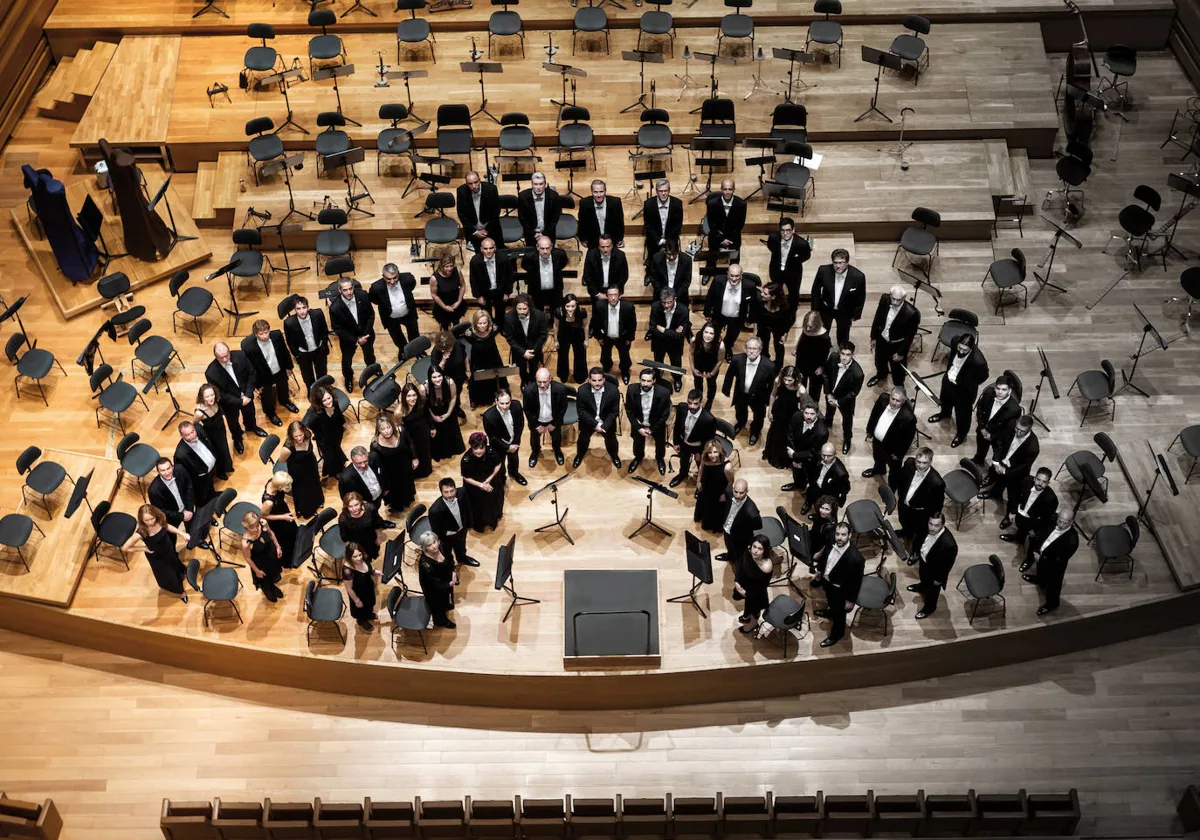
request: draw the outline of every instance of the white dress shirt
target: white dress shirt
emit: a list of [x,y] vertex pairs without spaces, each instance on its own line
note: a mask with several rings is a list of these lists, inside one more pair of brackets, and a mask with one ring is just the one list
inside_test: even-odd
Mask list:
[[306,316],[302,318],[298,317],[298,321],[301,327],[302,334],[305,340],[306,347],[308,351],[312,352],[316,350],[318,345],[315,336],[311,318]]
[[840,560],[844,554],[849,548],[850,545],[849,540],[844,547],[839,547],[835,541],[829,548],[825,564],[825,568],[823,574],[826,578],[831,575]]
[[834,298],[833,302],[835,311],[838,308],[848,272],[847,270],[840,272],[835,272],[834,283]]
[[381,494],[381,489],[379,481],[371,469],[362,470],[355,466],[355,470],[364,482],[370,494],[371,501],[379,498]]
[[685,414],[683,441],[691,446],[696,443],[690,438],[700,414],[700,410],[694,412],[690,411]]
[[601,234],[606,233],[606,201],[603,201],[597,204],[594,202],[596,217],[598,225],[598,229]]
[[750,392],[753,382],[762,359],[761,355],[758,359],[751,360],[747,357],[744,380],[744,392]]
[[744,505],[747,497],[740,499],[732,499],[729,513],[723,527],[723,532],[727,534],[731,532],[733,522]]
[[956,384],[962,368],[971,355],[969,352],[966,356],[960,356],[956,354],[953,358],[949,369],[946,375],[950,382]]
[[544,231],[544,222],[545,192],[540,195],[533,193],[533,200],[536,216],[536,223],[535,230],[540,233]]
[[539,410],[538,419],[539,423],[544,424],[550,423],[553,417],[551,402],[551,395],[552,389],[548,387],[544,390],[538,387]]
[[735,284],[727,282],[722,299],[721,310],[721,316],[728,318],[736,318],[739,316],[742,302],[742,283]]
[[609,285],[609,276],[611,261],[611,254],[607,255],[601,254],[601,267],[603,284],[603,288],[606,290]]
[[207,474],[211,472],[215,466],[216,462],[215,456],[205,444],[198,438],[193,441],[184,441],[201,460],[205,465]]
[[523,316],[518,315],[518,320],[521,327],[522,333],[526,338],[530,338],[530,330],[531,316]]
[[843,376],[848,370],[850,366],[849,364],[842,365],[839,361],[832,390],[836,390]]
[[390,304],[391,312],[391,317],[396,318],[407,316],[409,309],[400,281],[394,284],[385,284]]
[[599,388],[593,387],[592,394],[595,402],[597,421],[596,427],[598,431],[602,429],[601,412],[601,405],[603,396],[606,388],[602,386]]
[[989,422],[1007,402],[1009,400],[1000,401],[993,398],[993,403],[989,415]]
[[648,390],[642,390],[640,394],[640,400],[642,412],[642,418],[640,425],[647,428],[650,424],[651,409],[653,400],[653,386]]
[[539,267],[540,289],[544,291],[553,289],[554,283],[554,274],[552,257],[539,258]]
[[1014,434],[1006,453],[1000,462],[1005,468],[1011,467],[1011,460],[1016,451],[1028,438],[1028,434],[1022,436]]
[[458,526],[458,528],[452,533],[456,533],[463,528],[463,522],[458,498],[456,497],[455,498],[446,502],[448,508],[452,514]]
[[342,296],[341,300],[351,315],[356,325],[359,323],[357,304],[355,297],[352,294],[349,300],[343,297]]
[[608,308],[606,332],[608,338],[614,340],[618,338],[620,333],[620,308],[619,303],[615,306],[610,304]]
[[910,505],[914,494],[931,470],[929,469],[922,471],[918,469],[914,472],[914,476],[910,484],[904,500],[906,505]]
[[886,341],[891,341],[890,336],[890,330],[894,321],[902,307],[893,307],[889,306],[884,327],[881,331],[881,337]]
[[674,260],[670,259],[665,259],[666,273],[666,286],[671,289],[675,289],[675,279],[679,261],[677,256]]
[[827,464],[822,461],[820,473],[819,474],[816,483],[818,487],[822,486],[829,471],[836,460]]
[[228,361],[220,365],[227,373],[236,386],[240,388],[240,383],[235,374],[231,361]]
[[481,218],[481,210],[480,212],[482,193],[482,188],[479,189],[471,194],[471,198],[477,220],[475,226],[476,230],[484,229],[485,226]]
[[890,404],[882,412],[876,424],[874,432],[874,436],[876,440],[883,442],[890,427],[898,414],[899,409],[893,409]]
[[945,529],[944,527],[935,533],[928,534],[921,546],[920,555],[922,560],[926,559],[934,544]]
[[785,266],[790,253],[790,249],[795,238],[784,240],[781,236],[779,254],[779,267],[781,271]]
[[667,226],[667,219],[669,214],[670,204],[669,199],[665,202],[660,200],[658,203],[658,212],[660,219],[660,227],[664,235],[659,241],[660,244],[665,241],[665,234]]
[[507,431],[507,442],[510,444],[514,442],[514,429],[511,411],[505,411],[498,408],[497,411]]
[[176,478],[174,476],[169,480],[163,479],[164,484],[174,498],[179,511],[184,511],[184,504],[181,493],[178,487]]
[[1043,490],[1035,484],[1030,490],[1024,503],[1018,508],[1018,512],[1024,517],[1029,518],[1029,512],[1031,508],[1036,502]]
[[485,258],[485,268],[487,272],[489,280],[489,289],[493,291],[497,290],[497,275],[495,258]]
[[256,339],[259,348],[269,369],[272,374],[278,374],[281,369],[279,362],[277,358],[272,340],[269,338],[265,341]]
[[1056,525],[1055,529],[1048,535],[1039,548],[1037,553],[1039,554],[1044,553],[1047,547],[1070,530],[1072,526],[1069,526],[1064,529]]

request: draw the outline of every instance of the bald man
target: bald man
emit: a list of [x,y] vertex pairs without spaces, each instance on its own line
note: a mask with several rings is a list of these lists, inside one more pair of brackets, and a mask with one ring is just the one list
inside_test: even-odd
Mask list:
[[715,559],[736,562],[747,550],[756,530],[762,527],[762,518],[755,502],[749,498],[747,481],[738,478],[726,493],[726,500],[724,504],[722,526],[726,551],[717,555]]
[[866,384],[870,388],[887,377],[890,371],[892,385],[901,387],[904,383],[904,372],[902,367],[907,366],[908,354],[919,327],[921,318],[919,310],[906,299],[907,288],[896,284],[890,289],[889,293],[881,296],[870,331],[871,347],[875,358],[876,372]]
[[232,350],[223,342],[217,342],[213,349],[214,360],[208,364],[205,374],[206,381],[215,387],[220,394],[221,409],[226,419],[234,446],[238,454],[244,453],[243,432],[243,422],[246,430],[264,438],[268,434],[258,426],[253,400],[256,384],[253,366],[241,350]]
[[465,176],[465,182],[456,189],[456,207],[459,221],[469,249],[474,250],[484,239],[489,237],[496,241],[498,249],[504,247],[503,235],[500,223],[500,210],[498,189],[494,184],[483,183],[478,172],[471,170]]
[[721,182],[720,192],[709,196],[706,202],[706,219],[709,231],[708,246],[710,250],[740,250],[742,241],[742,231],[746,221],[747,209],[745,200],[735,195],[735,183],[733,179],[727,178]]

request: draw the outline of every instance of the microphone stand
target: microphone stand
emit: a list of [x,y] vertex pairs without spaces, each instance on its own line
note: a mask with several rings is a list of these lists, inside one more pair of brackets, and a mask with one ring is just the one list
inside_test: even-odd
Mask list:
[[1048,370],[1043,366],[1039,373],[1039,379],[1032,398],[1030,406],[1027,412],[1031,419],[1043,428],[1048,434],[1052,431],[1048,425],[1036,414],[1036,410],[1040,397],[1043,385],[1049,374]]

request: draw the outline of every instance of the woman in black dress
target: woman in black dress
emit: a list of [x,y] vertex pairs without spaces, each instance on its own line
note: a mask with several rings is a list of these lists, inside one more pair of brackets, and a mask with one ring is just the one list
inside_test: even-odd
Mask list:
[[430,291],[433,304],[433,315],[442,330],[447,330],[460,319],[467,309],[465,298],[467,291],[467,285],[457,267],[455,257],[448,253],[442,256],[430,282]]
[[219,404],[220,396],[219,390],[211,384],[204,384],[198,390],[196,407],[194,412],[195,422],[200,425],[209,442],[217,462],[213,470],[214,477],[226,480],[233,471],[233,466],[226,423]]
[[468,451],[461,458],[461,474],[468,501],[473,514],[475,532],[483,533],[487,527],[496,528],[503,515],[506,479],[504,459],[496,455],[488,445],[488,437],[479,431],[470,435]]
[[385,415],[380,415],[376,421],[375,435],[370,450],[372,458],[377,460],[382,470],[384,482],[383,500],[390,512],[399,513],[407,509],[414,501],[416,495],[414,479],[414,471],[419,463],[413,453],[412,445],[407,432],[398,429],[393,421]]
[[454,608],[453,599],[454,586],[459,582],[453,564],[442,553],[437,535],[431,532],[426,532],[420,536],[420,555],[418,561],[418,574],[419,584],[431,613],[434,627],[456,628],[456,624],[448,618],[447,613]]
[[418,386],[412,383],[406,383],[401,390],[399,406],[394,416],[396,422],[407,434],[412,446],[413,456],[417,463],[413,470],[414,479],[424,478],[432,474],[431,437],[431,426],[424,395]]
[[[479,310],[472,320],[472,329],[466,335],[464,340],[470,348],[470,368],[472,372],[494,369],[505,366],[497,344],[498,331],[489,313],[485,310]],[[472,377],[468,381],[468,391],[471,407],[475,408],[493,405],[498,390],[508,390],[508,383],[506,378],[477,381]]]
[[786,287],[778,283],[768,283],[760,292],[756,315],[757,335],[763,340],[763,357],[769,359],[772,348],[776,365],[783,364],[785,340],[794,323],[795,313],[789,302]]
[[721,363],[721,346],[717,339],[717,331],[712,322],[708,320],[694,337],[692,345],[692,370],[694,377],[693,387],[703,393],[707,386],[707,394],[704,408],[711,410],[719,386],[717,377]]
[[734,479],[734,472],[719,441],[712,439],[705,443],[701,451],[696,483],[696,499],[694,513],[694,521],[699,523],[702,529],[715,533],[720,532],[723,527],[723,504],[726,499],[726,491]]
[[788,443],[790,421],[799,408],[801,396],[805,393],[794,366],[785,366],[780,374],[778,387],[770,409],[770,424],[763,449],[762,457],[768,460],[771,466],[777,469],[790,469],[791,461],[786,450]]
[[122,551],[130,551],[136,548],[139,542],[143,544],[148,562],[158,585],[161,589],[179,597],[186,604],[188,600],[183,584],[187,569],[179,558],[176,547],[176,537],[182,537],[187,541],[188,535],[183,529],[169,524],[164,512],[153,505],[143,504],[138,510],[136,530],[122,547]]
[[458,456],[466,449],[459,425],[456,410],[458,406],[458,393],[455,384],[440,369],[431,366],[426,390],[428,402],[427,407],[431,428],[431,455],[434,460],[439,461]]
[[457,340],[451,332],[444,330],[435,335],[430,356],[431,366],[439,368],[448,377],[453,381],[461,394],[468,379],[468,360],[465,345]]
[[340,533],[344,544],[355,543],[362,547],[368,559],[373,560],[378,557],[380,545],[384,540],[382,531],[388,527],[388,523],[382,519],[374,505],[365,501],[361,495],[356,492],[349,492],[343,498],[343,510],[338,519]]
[[796,366],[808,391],[810,399],[819,404],[823,380],[824,367],[831,352],[831,338],[818,311],[810,310],[803,318],[800,335],[796,347]]
[[254,586],[262,591],[268,602],[275,602],[284,595],[277,585],[282,575],[282,550],[274,534],[257,513],[247,512],[242,519],[243,530],[242,547],[243,558],[250,569]]
[[290,567],[298,528],[295,517],[288,505],[287,496],[294,486],[294,480],[289,473],[280,471],[273,474],[264,487],[261,502],[261,518],[267,522],[283,552],[281,560],[284,567]]
[[747,552],[736,561],[733,599],[744,601],[743,613],[738,619],[742,626],[739,631],[746,634],[756,632],[761,612],[768,606],[768,589],[773,573],[769,541],[765,536],[759,535],[753,539]]
[[812,522],[809,535],[810,553],[815,562],[810,564],[810,568],[814,568],[816,559],[827,546],[833,543],[837,521],[838,507],[836,499],[829,495],[824,495],[817,500],[815,505],[816,511],[812,516]]
[[558,321],[557,373],[559,381],[565,383],[572,377],[574,382],[581,385],[587,380],[588,373],[586,344],[587,340],[586,325],[587,317],[575,294],[566,294],[560,311],[561,315]]
[[382,577],[381,573],[373,568],[362,546],[349,541],[345,547],[345,561],[342,567],[341,575],[349,604],[350,615],[357,621],[359,627],[367,632],[373,631],[372,621],[377,619],[376,605],[377,601],[376,578]]
[[291,488],[296,517],[307,520],[314,516],[324,505],[325,499],[317,462],[317,450],[313,441],[313,433],[301,421],[293,421],[288,425],[286,439],[278,458],[279,463],[287,464],[287,473],[293,479]]
[[345,416],[339,409],[336,398],[332,392],[319,385],[311,390],[311,408],[306,414],[303,424],[310,429],[320,451],[322,459],[322,476],[326,478],[339,476],[348,461],[342,445],[345,430]]

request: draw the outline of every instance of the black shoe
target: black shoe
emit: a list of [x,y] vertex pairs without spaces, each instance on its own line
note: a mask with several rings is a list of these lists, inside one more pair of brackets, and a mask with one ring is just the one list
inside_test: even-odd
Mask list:
[[735,424],[733,428],[733,433],[732,437],[735,438],[743,431],[745,427],[740,424]]
[[531,456],[528,461],[529,468],[535,468],[537,464],[538,458],[535,456]]
[[843,444],[841,451],[844,455],[849,453],[851,446],[849,442]]
[[269,602],[273,603],[277,602],[278,598],[273,592],[266,590],[262,590],[265,597]]
[[1004,533],[999,535],[999,539],[1006,542],[1011,543],[1018,543],[1019,541],[1017,537],[1013,534]]
[[735,590],[731,596],[733,601],[743,601],[746,597],[741,593]]
[[277,416],[273,415],[267,418],[274,426],[279,427],[283,425],[282,420]]
[[825,648],[830,647],[836,644],[840,641],[840,638],[828,637],[820,643],[820,647]]
[[672,488],[676,487],[685,480],[685,476],[681,475],[677,475],[671,479],[668,484]]
[[865,470],[861,473],[862,477],[867,478],[873,477],[877,475],[881,475],[884,473],[881,471],[877,471],[872,468]]
[[634,458],[631,462],[628,468],[628,473],[632,474],[637,470],[641,463],[642,459],[638,458]]
[[679,379],[674,379],[674,391],[677,393],[681,391],[682,387],[682,381]]
[[906,588],[908,592],[917,592],[921,591],[922,586],[918,583],[908,585]]
[[726,350],[725,357],[725,362],[728,363],[732,362],[733,354],[731,350]]
[[817,618],[828,618],[830,614],[828,609],[819,609],[813,611],[813,616]]
[[952,438],[951,444],[950,444],[952,448],[956,448],[963,444],[963,438],[959,437]]
[[582,462],[582,456],[577,455],[572,462],[573,469],[578,469]]
[[1043,616],[1051,612],[1057,608],[1053,608],[1045,606],[1040,606],[1036,612],[1036,616]]
[[289,402],[284,404],[288,411],[292,413],[299,413],[300,409],[294,402]]
[[611,459],[613,464],[616,469],[621,469],[622,463],[619,457],[614,457]]
[[747,634],[754,633],[757,629],[757,624],[747,624],[739,628],[739,632],[743,634]]
[[186,593],[185,593],[180,596],[181,601],[186,604],[187,602],[188,604],[188,597]]
[[987,500],[997,498],[999,495],[999,493],[992,491],[982,491],[976,496],[982,500]]
[[480,567],[480,561],[468,556],[463,558],[460,562],[460,564],[472,567]]
[[870,378],[867,382],[867,387],[872,387],[876,385],[883,377],[876,375]]
[[244,444],[242,440],[238,440],[234,442],[234,449],[238,455],[244,454],[245,449]]
[[257,426],[249,430],[258,437],[262,438],[266,438],[268,436],[266,431],[260,427]]
[[628,385],[630,381],[630,375],[627,373],[623,373],[621,376],[622,382],[626,385]]
[[739,623],[744,624],[753,620],[751,616],[745,615],[738,615],[737,619]]
[[353,393],[354,389],[354,381],[350,378],[345,378],[344,382],[346,394]]
[[563,465],[565,461],[564,455],[560,452],[555,452],[555,460],[558,465]]
[[979,466],[984,466],[985,461],[983,457],[977,457],[979,456],[971,458],[972,462]]
[[1011,519],[1007,516],[1005,516],[1000,523],[999,527],[1002,529],[1006,529],[1012,526]]
[[457,625],[454,621],[447,619],[446,623],[441,626],[447,629],[455,629]]
[[759,434],[751,432],[749,439],[749,445],[753,446],[757,444],[759,440]]
[[[800,486],[793,482],[789,482],[779,488],[783,492],[790,492],[800,490]],[[806,510],[802,510],[802,512],[807,512]],[[811,504],[807,507],[811,508]]]
[[927,618],[933,614],[934,610],[927,611],[923,609],[917,613],[915,617],[919,620],[923,620]]
[[519,473],[510,473],[510,477],[518,484],[525,487],[528,483],[524,476]]
[[928,422],[933,423],[938,423],[945,419],[945,415],[939,412],[932,415],[928,417]]
[[373,625],[368,621],[360,621],[356,622],[362,630],[366,632],[373,632]]
[[809,513],[812,509],[813,505],[810,501],[805,501],[801,509],[801,513],[805,514]]
[[721,552],[716,555],[713,559],[724,562],[728,562],[730,556],[725,552]]
[[666,465],[665,461],[661,460],[657,460],[656,465],[660,475],[666,475]]
[[1027,574],[1022,574],[1022,578],[1025,582],[1036,585],[1038,583],[1038,579],[1035,575]]

